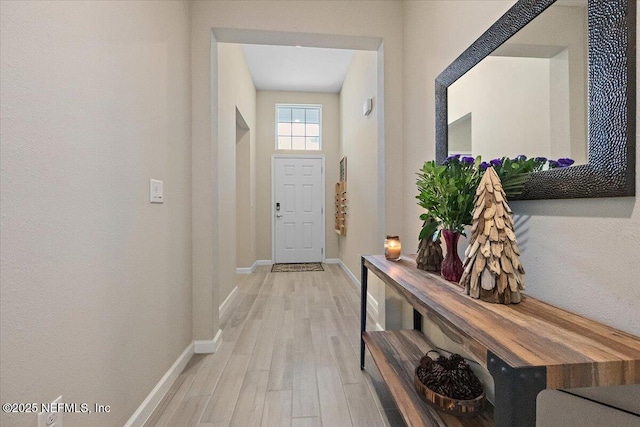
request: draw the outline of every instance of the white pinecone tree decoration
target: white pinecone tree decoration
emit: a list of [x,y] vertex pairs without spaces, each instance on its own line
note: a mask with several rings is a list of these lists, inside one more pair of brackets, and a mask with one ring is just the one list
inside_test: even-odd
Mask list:
[[475,298],[490,302],[508,304],[521,302],[521,291],[525,289],[524,270],[519,259],[519,252],[513,228],[512,212],[507,203],[505,194],[498,176],[494,169],[490,166],[485,172],[476,192],[472,224],[472,232],[470,244],[465,253],[464,270],[460,283],[465,286],[466,293]]

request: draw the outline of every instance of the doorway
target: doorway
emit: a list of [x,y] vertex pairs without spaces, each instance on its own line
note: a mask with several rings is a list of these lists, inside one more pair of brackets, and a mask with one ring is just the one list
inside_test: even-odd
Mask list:
[[272,212],[273,222],[272,243],[274,263],[322,262],[324,258],[325,234],[325,216],[324,201],[325,195],[324,182],[324,156],[274,156],[272,158],[272,175],[273,189]]

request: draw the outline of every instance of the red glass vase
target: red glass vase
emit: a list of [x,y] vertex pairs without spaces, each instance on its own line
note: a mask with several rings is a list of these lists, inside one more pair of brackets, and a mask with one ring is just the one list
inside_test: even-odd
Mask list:
[[444,239],[446,248],[446,253],[441,265],[441,275],[446,279],[453,282],[459,282],[463,272],[463,265],[461,259],[459,258],[457,249],[460,233],[446,229],[442,230],[442,235]]

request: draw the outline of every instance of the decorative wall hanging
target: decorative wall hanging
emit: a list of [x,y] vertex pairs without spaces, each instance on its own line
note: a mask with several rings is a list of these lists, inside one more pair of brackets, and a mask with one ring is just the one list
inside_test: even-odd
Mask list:
[[347,159],[345,155],[340,162],[340,182],[336,183],[335,188],[336,193],[335,198],[335,225],[334,227],[336,234],[346,236],[347,228],[346,230],[347,186]]
[[346,156],[342,158],[340,162],[340,181],[347,181],[347,160]]
[[346,181],[341,181],[338,183],[336,183],[335,188],[336,193],[335,196],[335,223],[334,227],[335,231],[338,235],[346,236],[347,229],[346,226],[346,219],[347,197],[347,193],[346,191],[347,185]]
[[467,294],[488,302],[508,304],[521,302],[521,291],[525,289],[524,276],[524,270],[519,259],[519,252],[513,228],[513,221],[500,180],[493,167],[487,169],[482,178],[476,192],[472,223],[472,234],[470,243],[465,254],[464,271],[460,281],[465,288]]

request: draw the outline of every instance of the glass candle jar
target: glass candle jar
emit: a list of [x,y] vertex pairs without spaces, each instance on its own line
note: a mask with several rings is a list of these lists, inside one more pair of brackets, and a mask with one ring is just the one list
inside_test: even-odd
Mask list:
[[401,258],[401,243],[398,236],[393,236],[387,235],[384,244],[385,255],[386,259],[396,261]]

